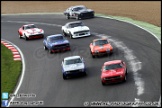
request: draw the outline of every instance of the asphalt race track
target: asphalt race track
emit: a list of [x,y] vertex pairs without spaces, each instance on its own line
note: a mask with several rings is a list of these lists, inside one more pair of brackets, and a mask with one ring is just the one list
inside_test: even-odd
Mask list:
[[[44,29],[45,33],[45,36],[62,33],[61,30],[61,25],[63,25],[67,22],[76,21],[75,19],[71,19],[67,20],[63,15],[22,15],[18,16],[1,16],[1,38],[12,42],[20,48],[24,55],[26,67],[24,78],[21,86],[18,93],[30,94],[31,93],[37,94],[35,98],[15,98],[14,101],[43,101],[45,106],[55,106],[53,107],[62,106],[69,106],[67,107],[76,106],[84,106],[86,101],[87,106],[91,106],[89,104],[94,101],[110,102],[117,101],[134,101],[138,99],[142,101],[158,102],[161,94],[161,44],[152,35],[145,31],[133,25],[115,20],[103,18],[96,17],[92,19],[88,19],[82,20],[86,25],[90,27],[92,35],[93,36],[75,39],[66,38],[70,41],[72,50],[65,52],[50,54],[43,49],[43,39],[40,39],[25,41],[25,39],[19,39],[17,30],[24,24],[26,24],[29,22],[33,23],[40,28]],[[102,86],[100,78],[100,70],[103,63],[109,60],[113,60],[115,59],[120,59],[125,61],[127,65],[128,69],[128,74],[127,81],[123,83],[112,84],[104,86]],[[80,55],[84,58],[87,68],[87,76],[63,80],[62,76],[61,67],[61,62],[65,56]],[[114,49],[114,53],[110,56],[106,56],[93,59],[90,54],[89,49],[89,45],[92,40],[96,38],[96,34],[103,34],[109,36],[110,40],[115,40],[111,42]],[[133,53],[137,60],[139,60],[141,64],[141,69],[137,71],[139,77],[143,81],[142,85],[143,91],[139,96],[138,89],[135,82],[135,75],[131,68],[131,66],[125,56],[123,50],[121,50],[121,47],[117,47],[115,42],[121,42],[134,52]]]

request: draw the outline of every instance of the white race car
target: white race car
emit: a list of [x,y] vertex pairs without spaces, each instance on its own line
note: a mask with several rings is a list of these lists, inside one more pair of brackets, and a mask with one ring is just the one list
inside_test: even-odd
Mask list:
[[79,56],[72,56],[64,58],[64,60],[62,62],[62,67],[63,79],[66,79],[70,76],[82,75],[86,75],[86,69],[85,64],[83,58],[82,58]]
[[18,32],[19,38],[25,38],[26,40],[30,39],[39,38],[43,38],[44,36],[44,30],[36,27],[34,24],[26,24],[28,25],[24,25],[20,28],[19,28]]
[[75,22],[70,22],[66,23],[63,27],[62,25],[62,31],[64,35],[65,36],[69,35],[71,39],[72,38],[76,38],[81,37],[88,36],[92,35],[90,34],[90,30],[89,27],[86,26],[82,23],[84,22],[78,21],[73,21]]

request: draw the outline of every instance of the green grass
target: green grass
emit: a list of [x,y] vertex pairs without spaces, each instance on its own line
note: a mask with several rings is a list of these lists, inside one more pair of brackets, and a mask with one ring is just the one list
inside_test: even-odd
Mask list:
[[10,50],[2,44],[1,45],[1,95],[3,91],[4,92],[6,92],[10,93],[8,94],[13,93],[14,90],[18,81],[19,77],[21,74],[21,68],[22,64],[21,61],[14,61],[13,59],[13,55],[11,51],[12,50]]

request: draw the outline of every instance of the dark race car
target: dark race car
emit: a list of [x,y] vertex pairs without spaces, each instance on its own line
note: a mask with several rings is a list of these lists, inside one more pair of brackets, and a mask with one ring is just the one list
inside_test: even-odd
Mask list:
[[65,15],[67,19],[74,18],[78,19],[77,20],[85,18],[93,18],[95,13],[92,9],[88,9],[83,5],[79,5],[75,6],[72,6],[65,10],[67,11],[64,11],[64,15]]
[[70,50],[70,44],[68,40],[64,38],[65,37],[61,34],[57,34],[55,35],[51,35],[46,37],[43,41],[44,49],[49,51],[49,53],[55,52],[64,51]]

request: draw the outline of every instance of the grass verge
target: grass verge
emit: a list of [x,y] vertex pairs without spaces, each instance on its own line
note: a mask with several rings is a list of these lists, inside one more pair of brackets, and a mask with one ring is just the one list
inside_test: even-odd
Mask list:
[[14,90],[20,75],[21,75],[21,70],[22,66],[21,68],[22,64],[21,61],[14,61],[13,59],[13,55],[11,51],[12,50],[10,50],[2,44],[1,45],[1,95],[3,91],[4,92],[6,92],[10,93],[8,94],[13,93]]

